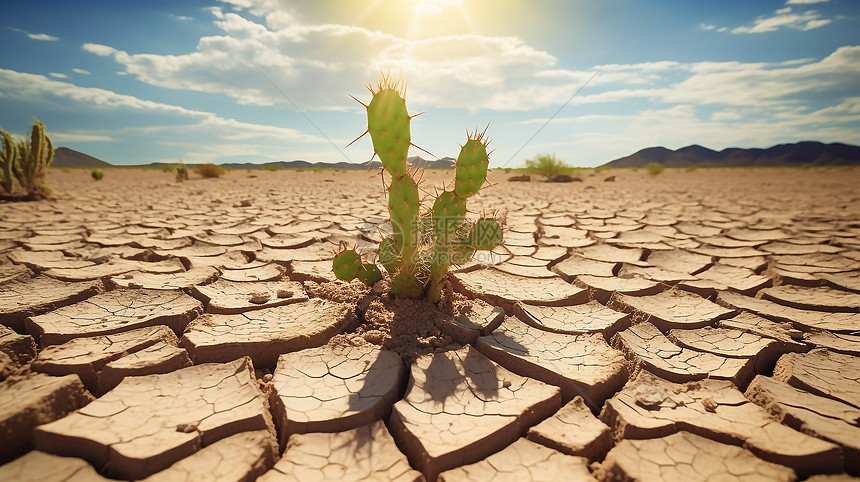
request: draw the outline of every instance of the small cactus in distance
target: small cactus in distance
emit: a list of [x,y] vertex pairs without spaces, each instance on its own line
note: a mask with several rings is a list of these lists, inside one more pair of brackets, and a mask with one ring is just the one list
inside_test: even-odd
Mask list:
[[102,179],[104,175],[102,171],[96,168],[91,170],[91,176],[94,180],[98,181]]
[[35,118],[29,141],[25,140],[19,142],[18,149],[17,162],[13,163],[13,172],[20,185],[24,188],[31,197],[40,198],[47,197],[50,191],[44,184],[47,170],[54,158],[54,150],[50,139],[45,133],[44,123]]
[[[364,134],[370,134],[374,150],[374,156],[378,156],[388,177],[386,188],[392,234],[382,240],[377,251],[377,259],[391,276],[391,292],[399,297],[420,298],[426,295],[433,302],[440,302],[443,282],[451,265],[463,264],[471,260],[476,250],[491,250],[502,243],[502,228],[497,220],[487,217],[472,221],[467,219],[466,199],[477,193],[486,180],[489,161],[484,136],[486,132],[469,134],[457,159],[453,186],[440,193],[429,210],[422,214],[416,172],[411,173],[406,159],[411,142],[410,116],[406,108],[405,100],[398,84],[384,76],[375,88],[368,87],[372,95],[372,101],[366,105],[357,99],[366,108],[368,127]],[[355,249],[342,248],[333,261],[334,274],[340,279],[348,281],[357,278],[370,286],[383,277],[375,263],[366,262]]]
[[0,129],[0,135],[3,139],[3,150],[0,154],[0,185],[7,194],[12,192],[14,176],[13,171],[13,165],[17,159],[17,147],[10,134],[4,130]]

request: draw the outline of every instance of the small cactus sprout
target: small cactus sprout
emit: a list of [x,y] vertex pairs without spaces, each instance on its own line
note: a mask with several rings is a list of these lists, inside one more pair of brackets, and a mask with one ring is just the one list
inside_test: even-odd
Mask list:
[[17,159],[17,147],[10,134],[4,130],[0,129],[0,135],[3,139],[3,150],[0,154],[0,185],[6,193],[11,193],[13,188],[13,165]]
[[[381,241],[377,251],[378,261],[391,276],[391,293],[397,296],[416,298],[426,297],[435,303],[441,300],[443,282],[451,265],[461,265],[469,262],[477,250],[491,250],[502,243],[502,231],[499,222],[491,218],[481,218],[474,222],[467,219],[467,199],[476,194],[485,183],[489,161],[483,132],[467,133],[467,142],[462,146],[457,160],[453,188],[440,192],[429,211],[422,214],[417,182],[408,168],[406,159],[411,142],[410,117],[403,94],[396,83],[392,83],[384,76],[375,89],[368,87],[373,96],[371,102],[366,106],[368,127],[363,135],[369,133],[373,144],[374,155],[379,157],[388,179],[386,187],[392,234]],[[357,277],[368,286],[382,278],[382,272],[372,263],[364,263],[356,250],[343,250],[333,259],[333,270],[339,279],[349,281]]]
[[497,220],[492,218],[481,218],[473,225],[470,234],[470,243],[476,250],[491,250],[500,245],[502,240],[502,230]]
[[360,255],[353,249],[343,251],[337,254],[333,261],[333,270],[336,277],[341,280],[347,281],[351,281],[357,277],[362,267],[362,263]]
[[94,180],[98,181],[102,179],[104,175],[102,171],[101,170],[96,168],[96,169],[91,170],[91,176]]

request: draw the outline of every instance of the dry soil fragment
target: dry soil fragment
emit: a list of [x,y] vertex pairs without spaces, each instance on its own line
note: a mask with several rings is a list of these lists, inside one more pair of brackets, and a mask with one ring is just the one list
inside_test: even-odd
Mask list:
[[755,378],[746,391],[746,397],[763,407],[781,422],[799,431],[825,439],[841,446],[844,452],[845,469],[855,475],[860,474],[860,409],[837,401],[817,396],[779,381],[759,375]]
[[477,330],[476,336],[468,343],[471,344],[477,339],[477,334],[485,335],[489,334],[493,331],[501,324],[505,317],[505,313],[503,309],[488,303],[480,299],[469,299],[465,298],[459,299],[455,297],[452,303],[451,310],[453,314],[453,322],[471,331]]
[[647,262],[653,265],[667,270],[690,274],[696,273],[704,270],[712,264],[712,257],[694,253],[683,250],[675,250],[673,251],[656,251],[651,253],[647,258]]
[[8,256],[10,260],[17,264],[23,264],[36,271],[39,272],[54,268],[78,268],[95,265],[95,263],[78,258],[65,256],[62,251],[33,251],[17,250],[9,253]]
[[[192,293],[207,303],[207,313],[236,314],[248,311],[300,302],[308,300],[301,283],[293,281],[254,282],[250,283],[219,280],[208,285],[192,287]],[[291,293],[290,297],[285,295]]]
[[611,429],[594,416],[581,397],[575,397],[572,401],[565,405],[555,414],[529,430],[527,437],[528,439],[569,455],[584,457],[590,461],[602,459],[612,445]]
[[335,244],[327,242],[319,242],[303,247],[292,249],[264,248],[256,254],[256,259],[260,261],[280,263],[298,261],[320,261],[329,260],[333,258],[338,246]]
[[282,458],[273,468],[257,480],[261,482],[290,481],[298,482],[315,481],[330,481],[353,482],[370,480],[400,482],[415,482],[424,480],[422,475],[410,467],[406,458],[398,449],[382,421],[338,433],[318,433],[298,434],[291,436]]
[[817,273],[816,276],[834,286],[851,291],[856,293],[860,293],[860,272],[850,272],[846,273]]
[[0,467],[0,480],[20,482],[85,482],[89,481],[102,482],[108,482],[112,480],[101,476],[88,462],[79,458],[58,456],[39,451],[32,451]]
[[3,325],[0,325],[0,352],[5,353],[10,359],[10,361],[19,367],[28,363],[36,356],[36,346],[33,338],[28,335],[22,335]]
[[189,325],[181,342],[189,352],[194,363],[225,362],[244,356],[250,356],[258,367],[274,366],[280,354],[324,345],[328,339],[354,320],[355,316],[352,306],[320,299],[313,299],[303,302],[252,311],[234,315],[204,314]]
[[[860,311],[860,294],[824,287],[800,287],[792,285],[782,285],[761,290],[762,297],[778,303],[800,309],[821,311],[856,312]],[[858,330],[860,330],[860,319],[858,319]]]
[[34,433],[36,447],[45,452],[84,458],[97,467],[106,467],[105,472],[110,477],[136,480],[146,477],[169,467],[180,460],[222,439],[241,432],[264,430],[275,436],[267,401],[257,387],[254,371],[249,359],[243,358],[228,364],[207,364],[190,367],[166,374],[127,378],[114,389],[95,401],[67,417],[37,428]]
[[395,404],[390,421],[391,432],[414,466],[422,471],[429,480],[434,480],[440,472],[462,465],[477,462],[513,442],[530,426],[547,417],[560,408],[560,389],[535,380],[517,375],[495,364],[469,345],[458,350],[419,356],[412,367],[410,382],[404,398]]
[[599,244],[575,250],[579,255],[589,259],[613,263],[626,263],[643,266],[648,264],[641,261],[645,252],[641,249],[627,249],[619,248],[605,244]]
[[619,294],[615,294],[609,305],[614,308],[630,313],[652,323],[664,331],[675,328],[698,328],[709,325],[716,320],[725,319],[737,313],[735,311],[715,304],[700,296],[687,292],[673,289],[655,295],[638,297]]
[[195,285],[201,285],[210,283],[216,280],[219,274],[218,270],[212,267],[202,267],[200,268],[193,268],[185,272],[166,274],[160,274],[148,273],[137,271],[127,273],[123,275],[111,277],[109,282],[118,288],[141,288],[161,290],[180,290],[187,289]]
[[[0,437],[0,465],[32,449],[32,431],[36,426],[50,422],[60,418],[92,401],[93,397],[87,392],[77,376],[71,375],[56,377],[40,374],[30,374],[25,377],[14,377],[0,382]],[[1,478],[0,480],[17,480]]]
[[284,354],[279,357],[272,382],[278,396],[286,411],[286,433],[329,432],[344,431],[382,419],[390,410],[405,385],[405,372],[401,359],[393,352],[366,345],[365,346],[325,346]]
[[790,323],[785,323],[775,322],[770,320],[748,312],[743,312],[736,316],[725,320],[718,320],[716,325],[720,327],[732,328],[755,334],[776,340],[778,343],[778,347],[781,352],[788,352],[792,351],[803,352],[808,351],[808,347],[799,341],[802,339],[802,332],[793,328]]
[[560,480],[595,481],[588,468],[586,459],[564,454],[521,437],[511,445],[479,462],[443,472],[437,480],[441,482],[473,482],[491,481],[550,482]]
[[829,313],[803,310],[781,305],[767,300],[754,298],[722,290],[718,295],[717,302],[722,305],[729,306],[754,312],[762,316],[779,321],[787,321],[804,328],[813,328],[846,333],[857,331],[860,326],[860,313]]
[[746,399],[742,393],[728,381],[709,379],[682,384],[675,384],[643,371],[607,402],[599,417],[614,430],[616,440],[661,437],[683,430],[725,443],[742,446],[764,460],[790,467],[801,476],[817,473],[832,473],[842,466],[841,448],[833,444],[794,430],[772,419],[768,412]]
[[587,275],[605,277],[610,277],[614,276],[614,271],[619,263],[594,260],[575,255],[553,266],[552,270],[560,276],[566,281],[573,282],[576,277],[583,275]]
[[668,334],[668,338],[679,346],[730,358],[746,358],[751,360],[756,373],[763,373],[769,371],[780,354],[779,343],[775,340],[747,332],[730,328],[715,328],[705,327],[693,330],[671,330]]
[[586,275],[577,276],[575,283],[578,286],[588,289],[590,298],[594,298],[604,304],[608,303],[612,295],[616,293],[633,296],[641,296],[654,295],[666,289],[666,285],[652,280],[639,277],[602,277]]
[[291,261],[289,270],[291,279],[301,282],[308,281],[313,281],[321,283],[336,280],[332,270],[332,265],[331,261]]
[[154,262],[146,262],[122,259],[80,268],[55,268],[45,271],[44,275],[65,281],[84,281],[110,277],[137,270],[141,272],[167,274],[185,271],[184,265],[176,258],[167,260]]
[[275,281],[284,278],[285,269],[281,266],[270,263],[265,265],[244,269],[226,269],[222,270],[221,279],[223,280],[241,282],[268,281]]
[[596,466],[595,474],[603,480],[620,480],[705,482],[714,480],[727,481],[765,480],[772,481],[795,481],[797,477],[792,469],[762,460],[743,448],[721,443],[687,432],[679,432],[665,437],[647,440],[624,440],[611,450],[604,461]]
[[743,387],[754,375],[751,360],[742,358],[728,358],[710,353],[692,350],[675,345],[652,324],[646,322],[636,324],[613,336],[613,344],[623,350],[628,357],[652,372],[671,381],[681,382],[711,378],[729,380]]
[[170,327],[176,333],[181,334],[189,322],[204,311],[200,302],[180,291],[168,291],[141,289],[121,289],[99,294],[79,303],[59,308],[47,313],[29,318],[25,323],[27,332],[37,338],[42,346],[61,344],[75,338],[112,334],[150,326],[163,325]]
[[577,395],[582,396],[593,409],[597,410],[605,399],[622,387],[627,377],[624,354],[609,346],[601,334],[582,334],[576,335],[547,332],[524,323],[510,316],[492,335],[479,337],[477,348],[485,355],[514,372],[560,387],[563,401],[571,400]]
[[810,333],[804,333],[803,341],[815,347],[822,348],[826,348],[832,351],[849,355],[860,356],[860,336],[836,333],[835,334],[827,331],[818,331]]
[[242,432],[222,439],[177,462],[168,468],[145,479],[144,482],[172,482],[176,481],[195,482],[212,482],[245,481],[254,480],[273,466],[278,456],[278,447],[273,433],[265,430]]
[[33,272],[27,267],[23,265],[9,264],[0,264],[0,286],[4,285],[11,282],[24,282],[33,277]]
[[689,287],[691,291],[706,290],[724,290],[728,289],[749,295],[752,295],[763,287],[769,285],[771,282],[770,278],[756,274],[753,270],[742,267],[731,266],[721,263],[717,263],[706,270],[697,274],[698,280],[690,281],[683,281],[682,285]]
[[574,334],[583,333],[601,333],[607,340],[618,331],[626,327],[629,322],[630,315],[613,310],[595,301],[590,301],[584,304],[560,307],[536,306],[518,302],[514,307],[514,315],[531,326],[556,333]]
[[53,375],[77,374],[86,387],[93,392],[97,391],[99,373],[107,363],[161,342],[176,346],[178,341],[174,332],[168,327],[159,325],[137,329],[116,334],[77,338],[63,344],[50,346],[42,350],[31,365],[33,370]]
[[790,353],[782,356],[777,363],[773,375],[775,379],[786,382],[795,387],[823,396],[848,403],[860,409],[860,359],[854,356],[831,352],[825,349],[816,349],[804,354]]
[[186,350],[164,342],[160,342],[141,350],[127,355],[109,363],[103,368],[99,375],[99,386],[98,393],[105,393],[116,386],[127,376],[137,376],[166,373],[190,366],[191,362]]
[[99,293],[103,288],[101,281],[91,281],[76,283],[65,282],[46,277],[37,277],[24,282],[11,282],[4,285],[0,291],[0,324],[7,326],[18,332],[24,332],[24,319],[30,316],[41,314],[61,306],[72,304]]
[[454,273],[452,277],[459,291],[464,292],[467,296],[480,298],[490,303],[501,307],[508,313],[512,312],[513,304],[519,301],[535,305],[556,306],[562,306],[583,303],[587,301],[587,294],[585,290],[573,286],[559,278],[537,279],[520,277],[492,269],[481,269],[477,271]]

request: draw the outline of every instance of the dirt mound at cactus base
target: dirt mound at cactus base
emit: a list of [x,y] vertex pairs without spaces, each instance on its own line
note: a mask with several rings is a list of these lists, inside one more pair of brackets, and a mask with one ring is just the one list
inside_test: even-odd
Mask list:
[[333,337],[329,343],[335,345],[348,345],[357,346],[371,344],[390,350],[398,354],[408,366],[418,356],[425,353],[455,349],[462,345],[438,327],[440,320],[449,319],[458,313],[469,311],[473,301],[458,293],[446,293],[439,307],[427,300],[416,300],[405,298],[396,298],[386,293],[358,302],[359,322],[351,331]]

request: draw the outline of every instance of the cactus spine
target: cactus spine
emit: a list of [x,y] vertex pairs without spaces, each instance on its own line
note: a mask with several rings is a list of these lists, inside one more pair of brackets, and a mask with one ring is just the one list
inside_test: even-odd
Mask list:
[[45,133],[45,128],[43,123],[36,119],[31,131],[30,141],[21,141],[18,146],[18,162],[13,164],[13,172],[19,183],[31,196],[43,196],[47,194],[44,182],[47,170],[54,158],[54,150],[50,139]]
[[6,193],[11,193],[13,185],[13,166],[17,159],[17,148],[9,133],[4,130],[0,129],[0,134],[3,138],[3,145],[4,149],[2,153],[0,153],[0,165],[2,177],[0,177],[0,184]]
[[[484,136],[485,132],[469,134],[466,144],[462,146],[456,165],[454,187],[439,194],[428,214],[421,216],[417,182],[408,171],[407,156],[411,143],[410,120],[404,98],[397,86],[384,77],[375,89],[371,88],[372,100],[366,107],[368,127],[366,133],[370,134],[374,150],[390,180],[387,186],[392,236],[381,240],[378,251],[378,260],[391,275],[391,292],[400,297],[419,298],[425,295],[433,302],[440,302],[443,280],[452,264],[463,264],[469,261],[477,249],[490,250],[502,243],[502,231],[498,222],[491,218],[482,218],[473,223],[466,220],[466,200],[478,192],[485,181],[489,162]],[[381,278],[381,273],[362,279],[360,272],[376,265],[364,262],[354,249],[340,251],[333,260],[333,269],[337,278],[349,281],[357,277],[370,286]]]

